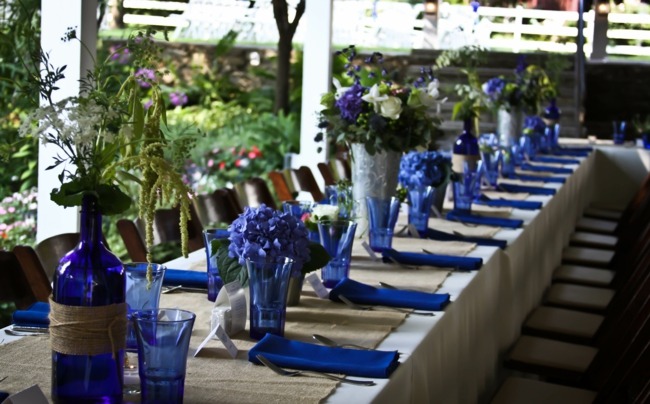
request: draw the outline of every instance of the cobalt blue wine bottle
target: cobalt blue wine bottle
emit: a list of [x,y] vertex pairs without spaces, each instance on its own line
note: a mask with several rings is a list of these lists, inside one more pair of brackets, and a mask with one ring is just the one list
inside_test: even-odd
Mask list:
[[104,246],[102,234],[102,218],[96,198],[92,196],[84,196],[81,209],[80,226],[80,243],[61,259],[54,276],[50,328],[52,348],[52,384],[51,395],[54,403],[122,403],[124,352],[126,325],[125,280],[124,267],[118,258]]
[[478,139],[473,135],[472,131],[473,121],[467,118],[464,122],[464,127],[463,131],[456,140],[453,147],[452,162],[452,170],[458,174],[463,174],[467,165],[468,170],[475,171],[478,163],[480,159]]

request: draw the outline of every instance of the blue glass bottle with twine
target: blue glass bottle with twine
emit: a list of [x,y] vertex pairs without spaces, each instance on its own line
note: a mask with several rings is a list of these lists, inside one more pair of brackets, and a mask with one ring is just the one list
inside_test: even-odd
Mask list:
[[88,195],[83,197],[80,220],[80,243],[61,259],[54,276],[53,293],[51,300],[50,329],[52,348],[52,384],[51,395],[54,403],[122,403],[124,352],[126,329],[125,272],[121,261],[107,249],[103,242],[102,229],[102,217],[96,198]]

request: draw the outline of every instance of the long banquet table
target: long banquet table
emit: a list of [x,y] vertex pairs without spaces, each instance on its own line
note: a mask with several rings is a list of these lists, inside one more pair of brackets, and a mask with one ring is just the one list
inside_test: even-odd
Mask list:
[[[528,196],[527,200],[542,201],[543,208],[537,211],[513,210],[509,217],[525,220],[523,229],[499,231],[494,237],[508,240],[508,247],[504,251],[494,247],[477,247],[467,255],[483,258],[484,263],[480,270],[469,272],[451,272],[442,277],[436,293],[450,293],[452,303],[434,317],[398,316],[384,311],[385,323],[391,330],[385,338],[380,334],[377,349],[397,350],[401,353],[399,366],[389,379],[376,379],[377,385],[373,387],[360,387],[344,384],[340,385],[306,384],[307,389],[318,389],[328,403],[371,402],[381,403],[408,402],[470,403],[487,401],[498,386],[503,374],[500,364],[504,354],[519,334],[520,326],[527,315],[540,301],[578,219],[587,205],[596,201],[604,206],[624,206],[650,169],[650,152],[641,149],[612,146],[597,146],[595,151],[576,165],[564,184],[544,184],[558,190],[554,196]],[[210,380],[192,380],[194,376],[189,367],[185,391],[195,397],[203,393],[198,386],[208,383],[214,385],[215,392],[205,392],[224,399],[211,402],[229,402],[227,392],[217,393],[220,380],[234,377],[243,381],[257,380],[267,370],[245,362],[245,353],[231,360],[222,351],[202,363],[214,367],[214,378]],[[167,263],[169,268],[196,268],[205,258],[203,251]],[[192,306],[186,308],[202,313],[197,320],[199,332],[206,332],[205,313],[210,307],[206,299],[188,300]],[[365,280],[376,275],[378,282],[387,272],[365,266],[363,274]],[[183,302],[183,294],[176,296],[169,294],[162,297],[161,306]],[[25,388],[35,381],[49,390],[49,380],[26,380],[10,385]],[[277,401],[289,402],[298,401],[296,396],[284,396],[282,387],[274,392]],[[17,357],[3,354],[4,345],[0,350],[0,370]],[[306,284],[302,299],[316,300]],[[295,383],[309,383],[303,379],[277,379],[277,386],[289,380]],[[227,366],[236,366],[237,375],[226,374]],[[253,395],[241,398],[240,402],[257,402]],[[252,343],[242,343],[238,346],[244,353]],[[15,338],[0,333],[0,340],[10,341]],[[351,277],[362,274],[361,270],[353,269]],[[407,270],[403,281],[408,285]],[[218,347],[220,342],[214,341],[212,347]]]

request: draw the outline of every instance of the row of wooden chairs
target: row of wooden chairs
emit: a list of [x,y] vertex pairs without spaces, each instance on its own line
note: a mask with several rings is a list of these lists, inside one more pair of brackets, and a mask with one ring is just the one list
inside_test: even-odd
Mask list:
[[[584,235],[572,238],[571,245],[563,252],[563,264],[555,271],[553,282],[542,304],[532,312],[522,327],[522,335],[509,352],[505,363],[506,367],[516,371],[535,375],[535,379],[516,377],[507,378],[493,399],[493,403],[569,402],[573,403],[608,402],[640,402],[650,394],[650,268],[650,175],[622,213],[589,211],[576,227]],[[588,247],[580,246],[587,241]]]

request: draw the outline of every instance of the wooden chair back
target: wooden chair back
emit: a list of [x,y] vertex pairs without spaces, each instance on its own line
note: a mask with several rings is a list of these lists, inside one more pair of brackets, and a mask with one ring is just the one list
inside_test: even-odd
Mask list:
[[13,303],[17,309],[24,309],[36,302],[36,298],[29,287],[28,282],[23,273],[21,266],[14,253],[9,251],[0,250],[0,302]]
[[197,195],[193,202],[200,221],[204,227],[212,227],[221,224],[229,224],[237,218],[242,211],[237,198],[232,191],[226,188],[216,189],[212,194]]
[[294,183],[297,187],[299,191],[309,192],[312,196],[314,201],[318,202],[322,201],[325,197],[318,184],[310,168],[306,166],[302,166],[297,169],[292,170],[292,174],[294,179]]
[[52,291],[51,281],[48,277],[43,267],[41,260],[34,249],[29,246],[17,246],[12,250],[21,267],[23,275],[32,294],[37,301],[47,302]]
[[243,191],[250,207],[257,207],[263,204],[272,208],[273,209],[277,209],[277,205],[269,188],[265,180],[259,177],[253,177],[241,183]]
[[320,172],[326,186],[335,185],[336,185],[336,180],[332,171],[331,167],[328,163],[320,162],[317,166]]
[[50,282],[52,282],[54,274],[58,266],[59,260],[67,253],[76,247],[80,239],[80,233],[63,233],[43,240],[35,246],[34,250],[41,263],[47,277]]
[[345,179],[346,180],[352,180],[351,168],[350,164],[348,160],[343,158],[344,157],[337,156],[332,162],[334,168],[333,172],[335,172],[337,177],[341,180]]
[[284,201],[293,200],[294,198],[290,189],[287,181],[283,173],[279,171],[272,171],[268,173],[268,177],[271,182],[274,191],[279,201]]

